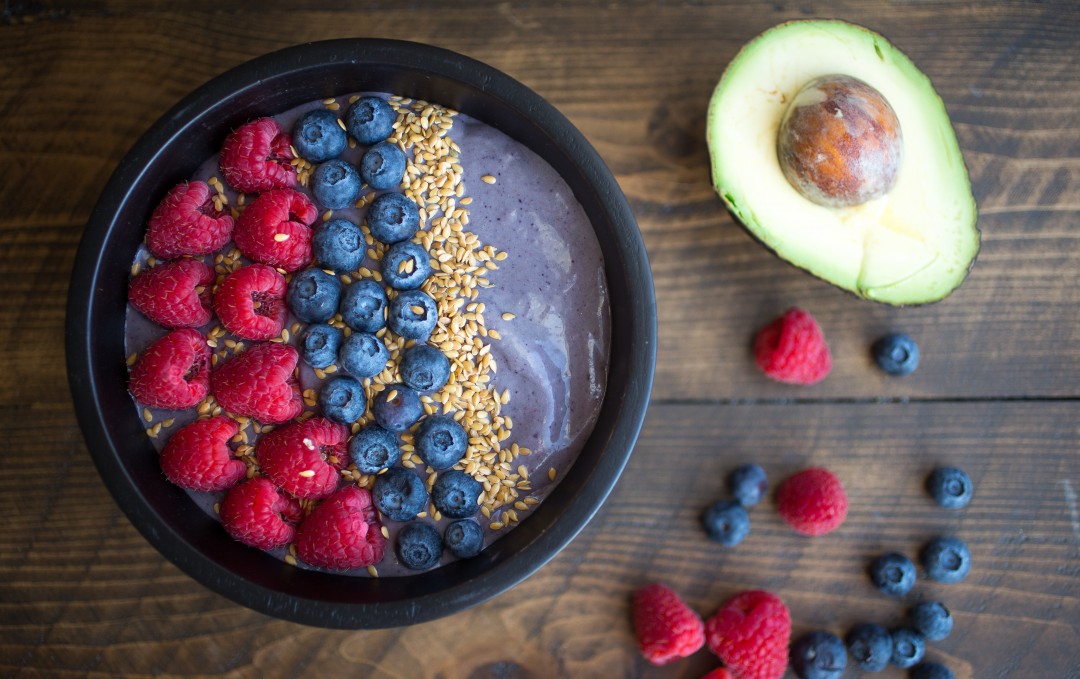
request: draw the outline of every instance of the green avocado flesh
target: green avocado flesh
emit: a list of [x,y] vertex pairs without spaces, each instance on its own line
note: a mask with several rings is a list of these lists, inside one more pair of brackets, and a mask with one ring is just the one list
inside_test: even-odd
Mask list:
[[[808,20],[786,23],[770,29],[744,47],[727,68],[711,98],[707,121],[707,136],[715,188],[732,213],[752,235],[785,260],[863,298],[895,305],[921,304],[943,299],[962,283],[980,247],[976,207],[963,159],[944,104],[929,81],[907,57],[876,33],[845,22]],[[786,105],[809,80],[838,73],[863,80],[881,93],[895,111],[903,136],[903,157],[895,184],[884,196],[850,207],[826,207],[804,197],[787,181],[777,157],[777,135]]]

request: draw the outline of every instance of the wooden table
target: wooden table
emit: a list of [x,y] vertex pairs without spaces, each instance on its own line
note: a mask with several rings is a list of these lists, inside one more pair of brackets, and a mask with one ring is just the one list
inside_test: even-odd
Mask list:
[[[1080,8],[1073,2],[587,2],[412,2],[346,10],[315,1],[219,3],[37,2],[5,1],[0,33],[0,328],[0,457],[5,472],[0,480],[0,675],[16,677],[134,676],[326,677],[698,677],[718,663],[706,650],[667,668],[652,668],[636,652],[629,620],[629,594],[647,581],[665,580],[705,616],[740,589],[770,588],[790,605],[796,634],[821,627],[841,634],[860,620],[900,625],[908,603],[938,597],[954,611],[956,630],[928,652],[962,677],[1080,678],[1080,107]],[[659,316],[658,366],[650,411],[631,463],[602,511],[564,552],[514,590],[446,620],[376,632],[326,631],[267,618],[206,590],[159,555],[132,527],[101,483],[76,425],[65,372],[62,333],[69,272],[85,220],[113,168],[141,133],[182,96],[229,67],[271,50],[304,41],[345,36],[379,36],[430,42],[488,62],[539,91],[579,126],[613,170],[638,217],[654,270]],[[736,226],[711,190],[704,136],[705,104],[722,70],[743,43],[776,22],[805,17],[840,17],[884,32],[933,79],[952,117],[981,211],[982,253],[965,286],[942,303],[901,310],[862,302],[775,259]],[[852,507],[844,527],[826,538],[800,538],[784,527],[771,499],[752,511],[752,535],[731,550],[704,540],[697,515],[723,492],[724,474],[749,460],[764,465],[774,483],[806,465],[827,465],[845,481]],[[770,383],[753,366],[748,347],[756,329],[791,305],[808,309],[822,322],[836,363],[826,382],[808,389]],[[868,559],[886,549],[910,553],[941,532],[961,535],[973,549],[973,573],[959,585],[920,584],[906,600],[890,600],[874,591],[865,573]],[[910,378],[888,378],[874,367],[867,349],[876,336],[895,330],[911,333],[923,349],[922,365]],[[944,462],[964,467],[977,485],[973,503],[962,512],[937,509],[921,487],[929,470]]]

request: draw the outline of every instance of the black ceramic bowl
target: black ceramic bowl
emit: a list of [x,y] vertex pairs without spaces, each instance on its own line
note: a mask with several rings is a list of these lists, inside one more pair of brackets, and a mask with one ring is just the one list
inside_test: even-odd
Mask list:
[[[75,263],[68,303],[66,337],[70,384],[81,429],[103,480],[131,521],[161,553],[205,586],[253,609],[296,622],[334,628],[370,628],[400,626],[450,614],[483,601],[517,584],[553,557],[587,524],[614,486],[634,446],[647,406],[654,372],[656,327],[655,300],[646,253],[634,218],[620,188],[594,149],[566,118],[534,92],[499,71],[457,54],[421,44],[373,39],[347,39],[306,44],[271,53],[230,70],[190,94],[164,116],[135,144],[109,181],[89,221]],[[295,568],[259,551],[236,543],[181,490],[165,480],[126,387],[124,328],[128,272],[154,206],[170,187],[191,175],[201,161],[215,153],[228,131],[253,118],[277,113],[299,104],[352,91],[382,91],[438,102],[492,125],[532,149],[561,173],[590,218],[604,254],[612,323],[607,393],[596,426],[577,462],[552,494],[514,528],[479,555],[423,574],[394,578],[356,578]]]

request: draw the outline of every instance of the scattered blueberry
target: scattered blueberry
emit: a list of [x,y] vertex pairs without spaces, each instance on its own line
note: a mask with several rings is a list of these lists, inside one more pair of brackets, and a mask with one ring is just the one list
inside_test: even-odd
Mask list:
[[360,98],[349,107],[344,118],[348,134],[362,145],[369,145],[386,140],[393,133],[393,125],[396,120],[396,114],[390,104],[380,97],[366,96]]
[[846,636],[846,643],[849,654],[861,670],[869,672],[877,672],[883,670],[891,661],[893,650],[893,640],[889,631],[878,625],[870,623],[863,623],[852,628]]
[[384,254],[381,261],[381,267],[383,278],[387,285],[398,290],[407,290],[419,288],[432,272],[431,258],[427,250],[420,244],[406,240],[391,245]]
[[460,558],[470,558],[478,555],[483,546],[483,529],[474,521],[465,519],[452,522],[447,527],[444,533],[444,543],[454,556]]
[[893,333],[878,339],[872,346],[872,352],[874,359],[879,367],[888,374],[896,376],[904,376],[913,373],[917,368],[919,361],[919,352],[918,347],[914,340],[906,334],[900,333]]
[[292,135],[293,146],[299,155],[306,160],[313,163],[321,163],[336,157],[342,153],[347,146],[347,135],[345,130],[340,126],[337,115],[324,107],[308,112],[298,119],[293,128]]
[[370,204],[367,215],[367,222],[372,236],[381,242],[389,244],[411,239],[419,228],[419,210],[417,204],[403,194],[395,192],[389,192],[378,195]]
[[973,494],[973,485],[969,476],[961,469],[949,466],[936,468],[927,479],[927,489],[939,506],[946,508],[962,508],[970,502]]
[[714,541],[726,546],[735,546],[742,542],[750,532],[750,523],[748,513],[743,505],[735,500],[720,500],[709,506],[703,513],[701,518],[702,524],[709,538]]
[[391,331],[403,338],[426,341],[438,322],[438,312],[436,303],[428,294],[420,290],[404,290],[399,292],[389,304],[386,322]]
[[288,307],[300,320],[310,323],[318,323],[327,321],[337,312],[341,294],[341,284],[336,277],[318,268],[310,267],[294,274],[288,285],[286,299]]
[[406,431],[423,416],[423,407],[418,393],[402,384],[391,384],[372,398],[372,409],[376,423],[386,429],[396,432]]
[[359,197],[362,186],[361,178],[355,167],[342,159],[332,159],[317,166],[311,177],[310,184],[311,189],[318,203],[325,208],[332,209],[342,209],[352,207]]
[[942,603],[935,601],[921,602],[913,608],[910,615],[912,626],[928,640],[937,641],[944,639],[950,634],[953,626],[953,619],[950,612]]
[[878,590],[887,595],[894,596],[902,596],[908,593],[914,585],[916,580],[916,570],[913,562],[904,555],[894,552],[889,552],[878,556],[870,564],[869,572],[872,582]]
[[921,661],[925,653],[925,638],[915,630],[907,628],[900,628],[892,631],[893,650],[891,661],[895,666],[902,668],[910,668]]
[[463,519],[473,516],[479,509],[478,501],[483,492],[483,486],[470,475],[460,470],[450,470],[439,474],[433,486],[431,496],[436,509],[445,517],[455,519]]
[[344,323],[354,331],[374,333],[386,326],[386,311],[388,304],[386,292],[381,284],[371,279],[362,279],[353,282],[346,286],[342,295],[339,309]]
[[364,238],[361,228],[352,222],[338,217],[325,222],[320,222],[314,228],[312,239],[313,257],[320,267],[340,273],[353,272],[359,269],[366,254]]
[[908,675],[910,679],[954,679],[954,674],[945,666],[939,663],[927,662],[929,663],[922,663],[914,667],[910,670]]
[[366,474],[376,474],[392,466],[400,456],[400,452],[397,435],[376,425],[368,425],[356,432],[349,441],[348,448],[350,456],[359,471]]
[[756,464],[746,464],[735,469],[728,478],[729,489],[733,496],[745,507],[755,506],[764,496],[768,487],[767,476],[763,468]]
[[390,353],[384,342],[373,334],[364,332],[354,332],[344,339],[339,350],[338,365],[351,375],[361,379],[377,375],[383,371],[390,359]]
[[939,537],[926,544],[921,553],[922,564],[930,578],[936,581],[944,583],[955,583],[964,579],[970,571],[971,565],[971,555],[968,546],[960,538],[950,537]]
[[376,476],[372,489],[372,498],[376,507],[384,517],[396,521],[409,521],[427,509],[429,497],[424,481],[413,471],[400,467],[391,467],[385,472]]
[[387,190],[396,188],[400,185],[406,169],[406,158],[404,152],[395,144],[388,142],[380,142],[369,148],[362,156],[360,166],[361,178],[372,188],[378,190]]
[[790,649],[790,663],[797,676],[803,679],[838,679],[843,673],[847,663],[847,654],[843,642],[835,635],[829,632],[820,630],[806,633],[793,642]]
[[436,470],[448,469],[462,459],[468,447],[468,433],[450,414],[438,414],[425,417],[414,435],[415,450],[425,464]]
[[337,360],[338,352],[343,336],[342,331],[334,326],[322,323],[313,323],[306,328],[301,337],[301,356],[304,361],[313,368],[322,369],[332,365]]
[[362,385],[356,379],[346,376],[339,376],[326,381],[320,393],[320,405],[325,416],[333,421],[343,424],[352,424],[364,414],[367,404],[366,394]]
[[403,352],[400,360],[399,371],[403,382],[408,386],[421,392],[436,391],[442,388],[447,383],[450,373],[450,362],[446,355],[437,348],[427,344],[415,344]]
[[408,568],[415,570],[425,570],[435,567],[439,562],[443,549],[442,538],[437,530],[432,524],[424,522],[413,522],[402,527],[398,532],[395,545],[395,552],[400,562]]

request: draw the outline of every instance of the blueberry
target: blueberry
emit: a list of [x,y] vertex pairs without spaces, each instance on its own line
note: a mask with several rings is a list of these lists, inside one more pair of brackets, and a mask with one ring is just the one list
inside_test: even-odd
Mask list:
[[856,626],[849,631],[845,639],[849,654],[861,670],[872,672],[882,671],[891,661],[893,650],[893,640],[889,631],[878,625],[870,623],[864,623]]
[[403,290],[398,293],[388,305],[387,324],[391,331],[403,338],[426,341],[437,324],[438,320],[438,313],[435,301],[426,293],[420,290]]
[[425,570],[435,567],[439,563],[443,549],[442,539],[438,531],[432,524],[424,522],[414,522],[404,526],[398,531],[395,544],[395,552],[400,562],[405,566],[413,570]]
[[366,254],[366,246],[361,228],[352,222],[338,217],[325,222],[320,222],[314,229],[312,239],[313,257],[320,267],[340,273],[353,272],[359,269]]
[[953,537],[939,537],[926,544],[921,552],[921,562],[929,577],[936,581],[944,583],[955,583],[964,579],[970,571],[971,565],[971,555],[968,546],[960,539]]
[[445,517],[453,519],[463,519],[473,516],[479,509],[479,499],[483,492],[483,486],[470,475],[460,470],[450,470],[439,474],[432,489],[432,501],[439,512]]
[[352,376],[360,379],[373,377],[383,371],[390,359],[390,353],[384,342],[373,334],[362,332],[354,332],[344,339],[339,350],[338,362],[339,366]]
[[750,532],[750,526],[749,517],[745,507],[736,500],[720,500],[709,506],[703,513],[701,519],[702,524],[709,538],[714,541],[726,546],[735,546],[742,542]]
[[373,397],[372,409],[376,423],[386,429],[396,432],[401,432],[407,430],[420,419],[424,411],[418,392],[400,384],[390,384],[382,391]]
[[342,295],[339,309],[344,323],[354,331],[374,333],[386,326],[386,311],[388,304],[386,292],[381,284],[371,279],[362,279],[353,282],[346,286]]
[[367,215],[367,222],[372,236],[381,242],[390,244],[410,239],[414,236],[419,228],[419,210],[417,204],[403,194],[395,192],[389,192],[378,195],[370,204]]
[[902,333],[894,333],[885,336],[874,342],[871,349],[874,359],[879,367],[888,374],[896,376],[904,376],[913,373],[917,368],[919,361],[919,352],[917,344],[910,336]]
[[342,341],[343,335],[341,330],[333,326],[322,323],[313,323],[306,328],[301,337],[301,356],[304,361],[313,368],[322,369],[332,365],[337,359],[339,347]]
[[360,169],[361,178],[372,188],[378,190],[387,190],[396,188],[400,185],[406,169],[406,157],[403,151],[395,144],[388,142],[382,142],[376,144],[368,149],[361,158]]
[[768,488],[767,477],[763,468],[756,464],[746,464],[735,469],[728,478],[729,489],[733,496],[745,507],[755,506],[764,496]]
[[393,125],[397,117],[392,107],[383,98],[372,96],[364,96],[353,103],[347,111],[344,118],[348,134],[362,145],[369,145],[386,140],[393,133]]
[[287,289],[286,301],[289,308],[300,320],[310,323],[318,323],[328,321],[337,311],[341,295],[341,284],[336,277],[318,268],[311,267],[298,272],[293,275]]
[[400,451],[397,435],[376,425],[368,425],[356,432],[349,441],[348,448],[350,456],[359,471],[366,474],[376,474],[392,466],[400,456]]
[[360,175],[354,166],[342,159],[332,159],[319,165],[312,174],[310,182],[311,189],[318,203],[322,206],[329,209],[342,209],[352,207],[356,202],[361,192],[362,182]]
[[343,424],[351,424],[363,415],[367,407],[366,396],[363,386],[356,379],[346,376],[340,376],[331,379],[324,385],[320,393],[320,404],[324,415],[331,420]]
[[905,556],[895,552],[889,552],[876,557],[870,564],[869,573],[875,587],[884,594],[892,596],[902,596],[908,593],[914,585],[916,580],[916,570],[912,561]]
[[483,546],[483,529],[474,521],[465,519],[452,522],[447,527],[444,533],[444,543],[454,556],[460,558],[470,558],[478,555]]
[[962,508],[969,503],[973,494],[973,485],[967,473],[957,467],[941,467],[934,470],[927,479],[927,489],[939,506],[946,508]]
[[900,628],[892,631],[893,651],[890,661],[899,668],[908,668],[913,666],[921,661],[925,653],[925,639],[919,632],[908,628]]
[[945,666],[938,663],[929,662],[927,663],[922,663],[914,667],[910,670],[908,675],[910,679],[954,679],[954,674]]
[[425,464],[436,470],[448,469],[462,459],[468,446],[468,435],[463,426],[447,413],[427,416],[421,423],[415,434],[415,450]]
[[439,390],[447,383],[450,373],[450,361],[442,351],[428,344],[416,344],[402,352],[399,367],[399,372],[404,383],[408,386],[422,392]]
[[790,650],[790,663],[797,676],[803,679],[837,679],[842,675],[847,663],[847,653],[843,642],[835,635],[826,631],[812,631],[801,636],[792,643]]
[[431,259],[428,252],[423,246],[412,241],[401,241],[390,246],[382,258],[381,265],[383,278],[387,285],[398,290],[407,290],[419,288],[432,272]]
[[321,163],[336,157],[347,148],[347,133],[339,124],[337,115],[324,107],[308,112],[298,119],[293,128],[292,135],[293,146],[299,155],[306,160],[313,163]]
[[424,481],[413,471],[400,467],[391,467],[385,472],[376,476],[372,489],[372,498],[376,507],[384,517],[396,521],[409,521],[427,509],[429,497]]
[[944,639],[950,634],[953,626],[953,619],[949,610],[941,603],[937,601],[928,601],[920,603],[913,608],[910,614],[912,626],[928,640],[937,641]]

